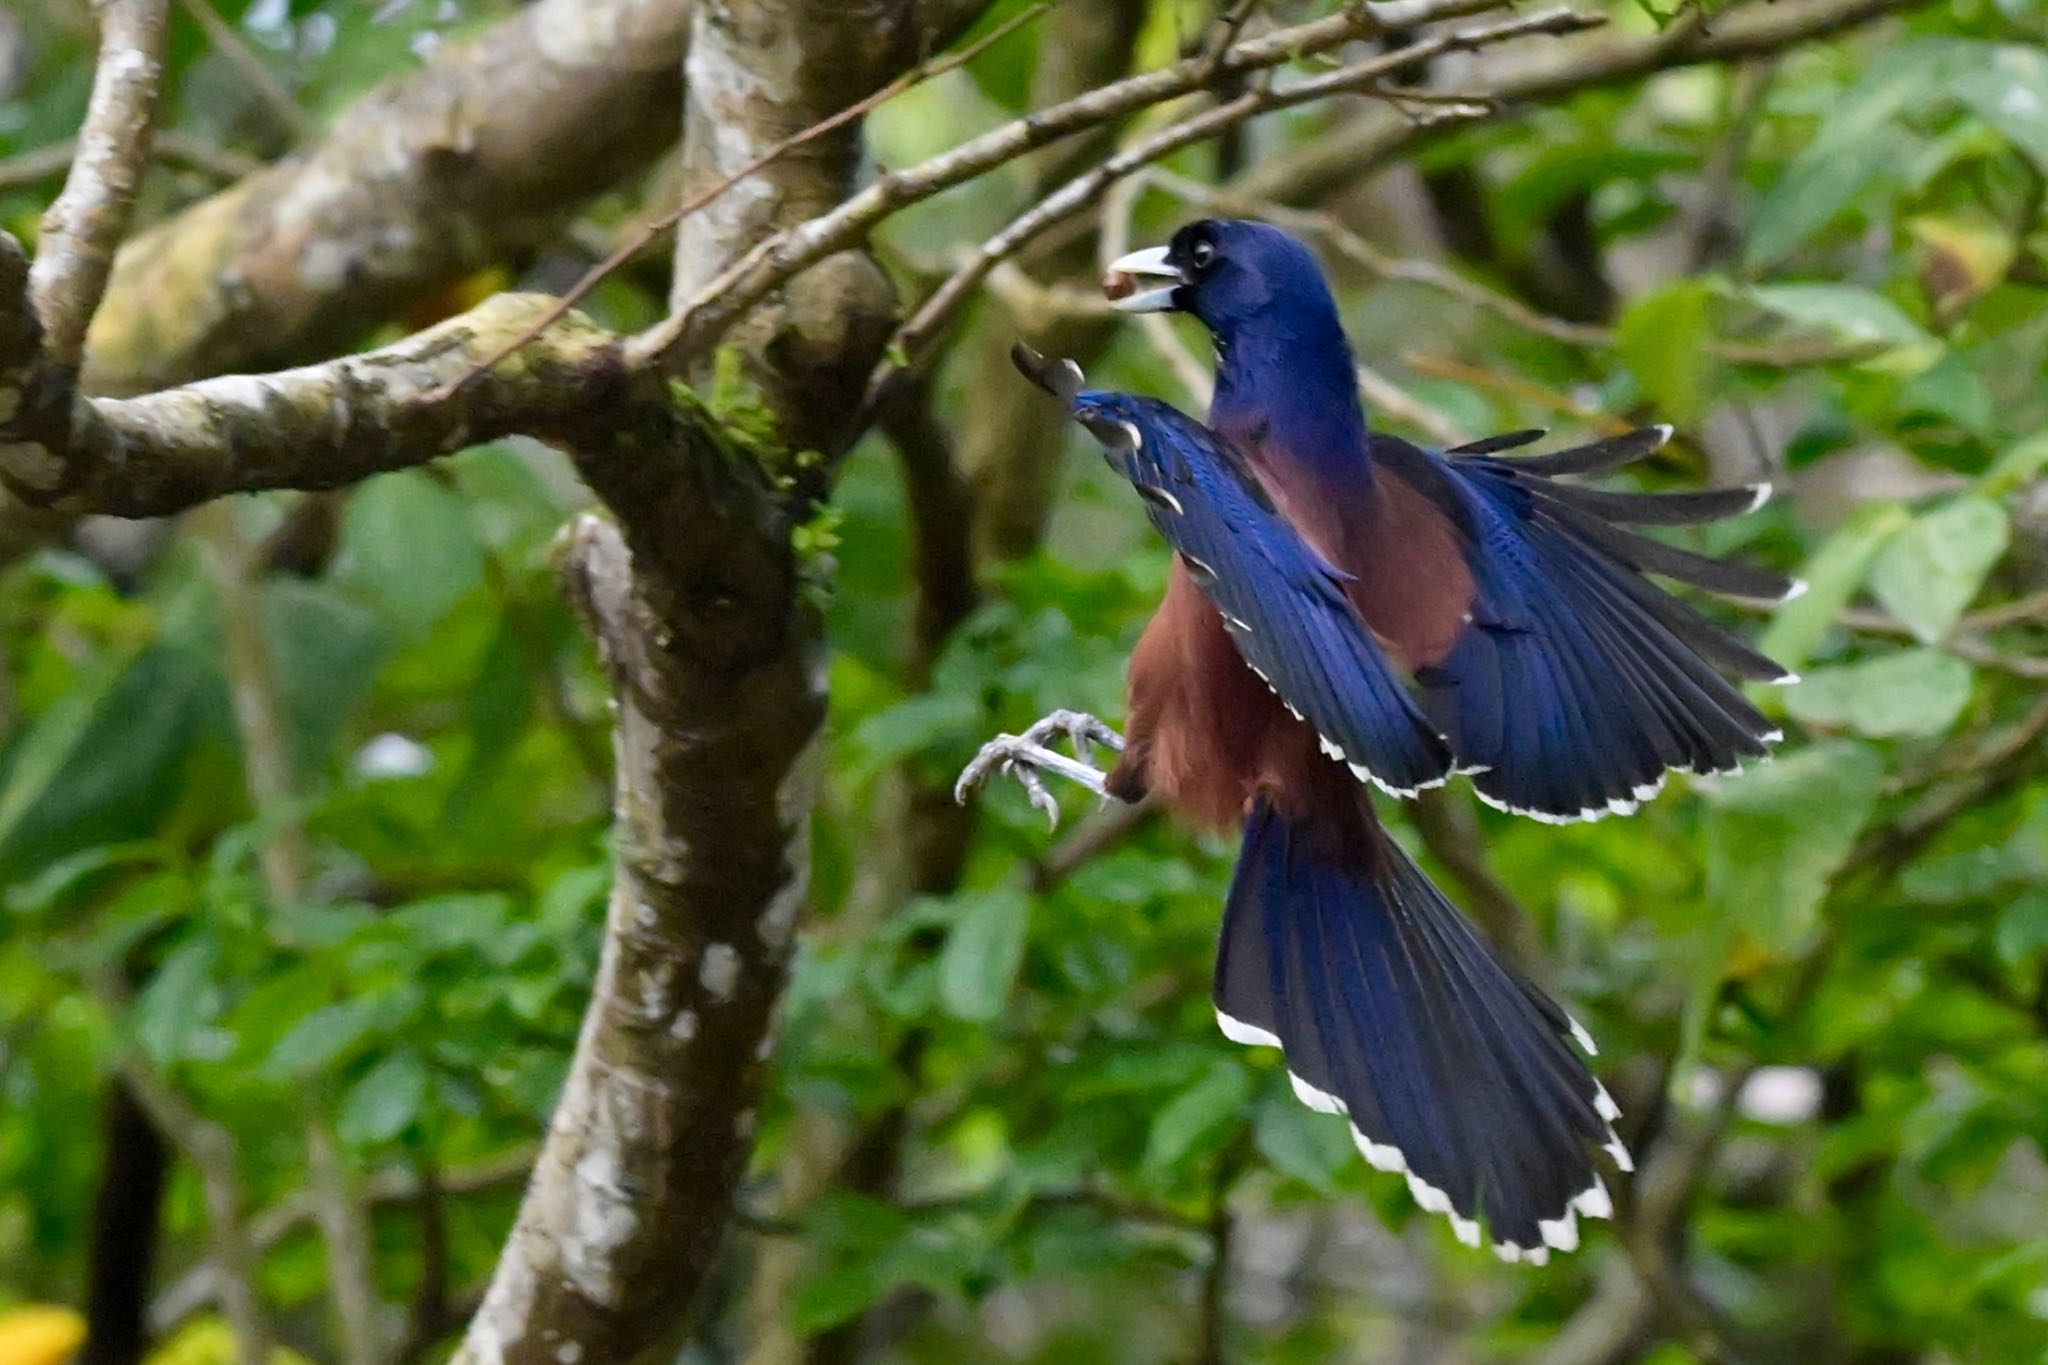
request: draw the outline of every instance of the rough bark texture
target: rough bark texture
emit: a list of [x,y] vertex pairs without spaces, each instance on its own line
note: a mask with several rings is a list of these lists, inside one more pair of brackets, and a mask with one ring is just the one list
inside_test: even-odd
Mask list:
[[[803,607],[788,532],[806,489],[733,457],[680,417],[663,430],[628,430],[580,455],[581,470],[620,524],[585,518],[567,536],[564,571],[616,686],[618,864],[602,964],[563,1098],[504,1255],[457,1359],[468,1363],[626,1361],[650,1356],[673,1343],[713,1262],[752,1143],[755,1108],[796,917],[806,895],[814,746],[825,706],[816,623]],[[692,36],[683,193],[719,182],[791,132],[839,111],[921,56],[919,6],[763,0],[699,6]],[[780,284],[730,337],[788,449],[818,448],[841,439],[892,320],[888,284],[865,254],[843,252]],[[858,130],[849,126],[754,174],[680,226],[675,291],[685,298],[765,237],[827,210],[849,192],[858,163]]]
[[101,0],[96,9],[101,39],[90,100],[63,191],[43,216],[32,290],[50,354],[61,364],[74,369],[80,362],[87,325],[99,303],[147,166],[161,74],[166,14],[165,0]]
[[[925,7],[905,0],[760,0],[746,4],[704,5],[697,12],[689,56],[683,160],[686,194],[736,173],[777,140],[851,105],[934,48],[944,46],[974,7],[954,3]],[[832,254],[777,290],[724,340],[738,346],[792,448],[826,450],[847,438],[866,370],[888,336],[894,299],[888,281],[863,250]],[[832,210],[853,192],[859,163],[860,125],[855,123],[799,149],[751,176],[679,226],[672,301],[681,308],[762,240]]]
[[419,400],[462,374],[550,306],[542,296],[506,294],[390,348],[272,375],[220,377],[131,399],[88,399],[68,389],[39,358],[32,314],[5,303],[10,241],[0,234],[0,479],[24,502],[61,511],[163,516],[225,494],[269,489],[337,487],[513,432],[559,437],[610,420],[600,404],[620,386],[617,339],[575,315],[562,318],[519,357],[473,385],[460,403],[428,404]]
[[[565,574],[617,687],[618,861],[602,964],[570,1077],[511,1239],[457,1359],[479,1362],[629,1361],[671,1343],[716,1251],[751,1144],[759,1077],[795,920],[806,889],[812,766],[805,758],[824,711],[814,632],[796,613],[785,539],[763,535],[771,526],[697,506],[687,478],[645,507],[688,514],[689,535],[629,547],[617,529],[596,517],[581,519],[566,538]],[[621,455],[644,470],[653,451]]]
[[677,137],[681,63],[691,7],[683,0],[543,0],[468,43],[447,46],[416,74],[375,91],[337,120],[318,143],[168,220],[130,242],[116,260],[108,295],[89,333],[86,385],[97,392],[132,393],[214,374],[275,367],[342,350],[411,301],[554,235],[582,201],[646,164]]

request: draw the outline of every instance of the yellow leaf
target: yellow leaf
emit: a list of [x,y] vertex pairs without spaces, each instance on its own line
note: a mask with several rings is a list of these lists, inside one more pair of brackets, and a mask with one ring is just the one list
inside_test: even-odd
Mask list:
[[84,1341],[86,1330],[85,1318],[68,1308],[49,1306],[34,1306],[0,1313],[0,1361],[8,1365],[63,1365],[73,1357]]
[[1909,220],[1906,227],[1925,250],[1921,271],[1922,285],[1938,312],[1947,314],[2005,278],[2018,246],[2011,233],[1987,216],[1959,215],[1922,215]]

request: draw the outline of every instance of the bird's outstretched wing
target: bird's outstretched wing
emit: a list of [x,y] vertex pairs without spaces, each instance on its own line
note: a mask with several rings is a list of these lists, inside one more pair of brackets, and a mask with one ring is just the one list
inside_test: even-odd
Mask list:
[[[1439,454],[1378,433],[1370,441],[1374,475],[1389,474],[1415,492],[1406,515],[1446,519],[1453,527],[1472,579],[1471,601],[1448,652],[1416,669],[1424,704],[1462,763],[1481,768],[1474,785],[1492,803],[1541,819],[1563,821],[1628,811],[1658,789],[1667,770],[1724,771],[1763,754],[1779,734],[1729,679],[1788,681],[1785,670],[1648,581],[1652,574],[1723,594],[1776,600],[1797,593],[1797,582],[1757,567],[1693,554],[1623,527],[1707,523],[1751,510],[1768,497],[1768,486],[1666,494],[1614,492],[1563,482],[1560,476],[1596,473],[1640,460],[1668,440],[1669,428],[1657,427],[1535,457],[1499,454],[1536,437],[1517,432]],[[1399,527],[1384,527],[1345,556],[1344,568],[1383,584],[1400,573]],[[1356,594],[1368,622],[1376,625],[1370,594]]]
[[1232,444],[1201,423],[1157,399],[1079,389],[1079,371],[1068,362],[1047,363],[1019,348],[1018,368],[1069,403],[1076,418],[1102,442],[1107,460],[1137,491],[1153,524],[1178,553],[1195,583],[1219,613],[1240,655],[1292,711],[1315,729],[1326,751],[1351,766],[1357,775],[1401,796],[1443,781],[1453,768],[1450,751],[1387,661],[1344,592],[1347,576],[1327,563],[1274,508]]

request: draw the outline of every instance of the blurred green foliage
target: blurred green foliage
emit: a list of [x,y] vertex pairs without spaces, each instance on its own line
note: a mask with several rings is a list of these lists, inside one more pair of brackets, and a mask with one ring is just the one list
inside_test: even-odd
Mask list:
[[[1699,544],[1803,568],[1811,590],[1761,627],[1763,644],[1806,680],[1767,697],[1789,731],[1784,757],[1741,778],[1674,786],[1633,819],[1559,829],[1482,814],[1485,853],[1548,948],[1557,984],[1591,1029],[1651,1170],[1708,1146],[1652,1253],[1603,1232],[1541,1272],[1474,1257],[1353,1156],[1340,1124],[1301,1108],[1272,1058],[1216,1034],[1206,988],[1230,848],[1146,823],[1070,868],[1016,790],[983,799],[956,888],[920,893],[912,792],[940,792],[983,739],[1061,705],[1119,714],[1123,663],[1165,577],[1138,510],[1092,457],[1068,464],[1043,548],[985,570],[983,602],[923,669],[915,644],[914,531],[887,443],[863,446],[835,495],[831,745],[809,926],[794,970],[749,1201],[709,1343],[767,1315],[805,1336],[908,1302],[884,1358],[1115,1361],[1186,1358],[1222,1206],[1233,1216],[1226,1342],[1247,1360],[1526,1359],[1653,1254],[1677,1259],[1707,1306],[1704,1329],[1662,1300],[1624,1359],[1698,1360],[1716,1336],[1764,1359],[2023,1362],[2048,1354],[2048,783],[2042,473],[2048,462],[2048,16],[2037,3],[1975,1],[1739,68],[1687,69],[1461,132],[1336,211],[1402,251],[1436,235],[1486,243],[1445,263],[1485,287],[1610,331],[1569,343],[1421,283],[1337,273],[1359,353],[1443,423],[1470,432],[1665,416],[1683,437],[1648,485],[1773,476],[1792,493]],[[0,1301],[80,1302],[107,1079],[127,1064],[152,1068],[233,1133],[255,1205],[287,1201],[306,1184],[305,1116],[330,1124],[359,1174],[460,1179],[527,1150],[545,1125],[594,968],[607,868],[609,738],[604,685],[550,579],[548,543],[582,495],[546,451],[494,446],[349,492],[324,563],[252,587],[298,790],[287,809],[249,808],[217,574],[307,507],[265,497],[181,529],[134,568],[76,548],[36,550],[0,576]],[[291,3],[216,5],[315,123],[501,5]],[[876,159],[896,165],[1028,106],[1039,27],[875,118]],[[82,5],[19,21],[33,59],[0,103],[0,158],[69,136],[88,82]],[[257,157],[291,142],[231,63],[184,17],[174,27],[171,127]],[[893,221],[882,246],[907,284],[1016,209],[1022,179],[1006,175]],[[322,1252],[303,1223],[268,1248],[261,1281],[296,1346],[324,1353]],[[518,1189],[503,1179],[449,1198],[447,1275],[458,1293],[488,1274]],[[393,1202],[376,1220],[377,1283],[393,1305],[413,1298],[425,1262],[418,1206]],[[936,388],[942,425],[1016,381],[963,340]],[[180,1165],[169,1190],[165,1279],[206,1250],[198,1179]],[[901,1135],[899,1177],[882,1190],[820,1161],[878,1126]],[[1180,398],[1171,373],[1132,330],[1099,364],[1102,379]],[[310,875],[288,904],[267,892],[261,858],[286,828],[305,831]],[[1326,135],[1337,116],[1310,110],[1251,133],[1260,160]],[[1157,0],[1140,51],[1160,61],[1210,10]],[[147,212],[165,214],[212,187],[188,167],[153,178]],[[1151,240],[1194,212],[1159,190],[1138,200],[1135,240]],[[0,224],[30,236],[48,183],[0,190]],[[1457,181],[1471,232],[1432,232],[1429,192]],[[614,321],[644,319],[659,300],[624,282],[597,300]],[[1216,153],[1196,148],[1174,169],[1214,180]],[[992,303],[969,326],[1005,335],[1017,324]],[[758,1273],[774,1254],[795,1255],[793,1278]],[[1005,395],[1059,443],[1051,414]],[[1586,238],[1558,265],[1561,222]]]

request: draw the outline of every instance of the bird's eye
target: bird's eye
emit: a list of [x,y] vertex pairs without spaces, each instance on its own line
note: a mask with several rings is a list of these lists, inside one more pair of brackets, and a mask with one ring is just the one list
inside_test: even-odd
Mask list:
[[1206,239],[1198,239],[1189,247],[1189,258],[1195,270],[1205,270],[1214,263],[1216,252],[1214,244]]

